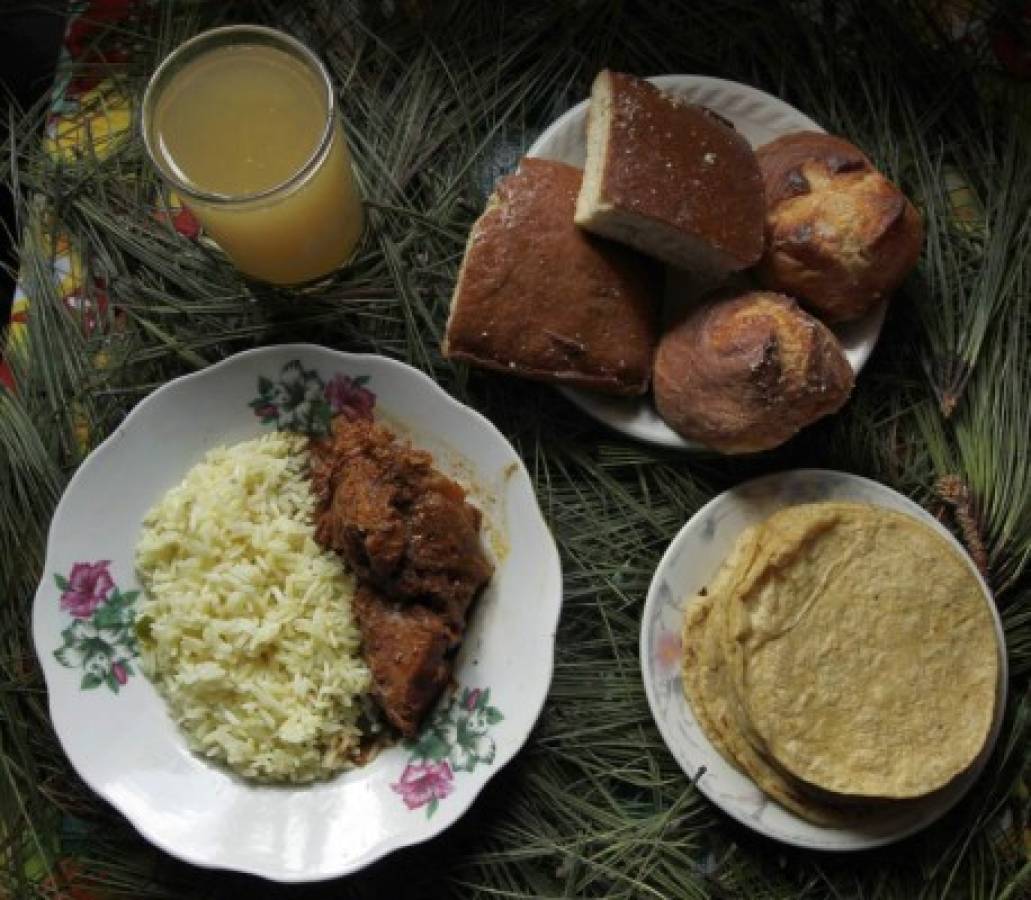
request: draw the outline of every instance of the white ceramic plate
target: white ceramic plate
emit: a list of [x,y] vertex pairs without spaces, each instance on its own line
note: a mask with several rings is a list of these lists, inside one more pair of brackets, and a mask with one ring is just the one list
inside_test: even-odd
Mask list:
[[[785,102],[753,87],[717,78],[691,75],[665,75],[647,79],[667,92],[712,109],[732,122],[737,130],[756,148],[781,135],[801,130],[824,131],[819,125]],[[699,445],[682,438],[659,417],[650,397],[630,399],[609,397],[576,388],[560,387],[561,391],[574,403],[593,417],[628,436],[654,444],[681,449],[700,449]],[[586,157],[585,127],[588,101],[583,101],[570,109],[549,126],[527,152],[528,156],[558,160],[582,168]],[[857,375],[873,350],[881,330],[887,306],[886,301],[857,322],[832,327]],[[666,303],[672,305],[697,292],[686,273],[670,270],[667,278]]]
[[[292,883],[350,874],[395,849],[425,840],[448,828],[468,808],[485,784],[522,747],[543,705],[552,675],[554,639],[561,602],[561,571],[554,541],[541,515],[526,470],[509,443],[485,418],[454,400],[423,373],[381,356],[349,354],[311,345],[288,345],[244,352],[199,373],[173,381],[146,398],[78,470],[59,505],[50,530],[45,574],[35,599],[32,630],[49,692],[51,716],[62,745],[80,776],[154,844],[193,864],[241,871]],[[132,644],[131,619],[138,589],[132,558],[145,511],[213,446],[242,440],[370,399],[375,394],[377,415],[408,427],[414,440],[434,453],[439,467],[461,481],[476,483],[472,496],[492,528],[491,547],[505,547],[491,583],[476,604],[455,672],[457,691],[445,695],[426,727],[437,732],[436,757],[420,758],[417,748],[400,744],[381,753],[372,763],[323,783],[301,787],[260,786],[246,782],[190,753],[152,684],[140,673]]]
[[[696,782],[703,793],[729,815],[758,832],[792,845],[823,850],[848,851],[865,849],[900,840],[937,820],[967,792],[982,770],[997,740],[1006,701],[1007,663],[1002,627],[989,591],[961,545],[931,515],[910,500],[879,483],[850,474],[818,470],[797,470],[756,479],[719,495],[695,514],[676,536],[658,566],[646,600],[641,631],[641,665],[649,703],[662,736],[684,772]],[[834,499],[862,502],[897,510],[925,523],[947,539],[965,559],[981,584],[997,630],[1000,662],[996,710],[987,745],[972,767],[941,791],[901,808],[885,810],[858,829],[822,827],[803,820],[767,797],[750,779],[731,767],[709,741],[696,720],[681,687],[681,626],[686,603],[714,576],[741,531],[788,505]]]

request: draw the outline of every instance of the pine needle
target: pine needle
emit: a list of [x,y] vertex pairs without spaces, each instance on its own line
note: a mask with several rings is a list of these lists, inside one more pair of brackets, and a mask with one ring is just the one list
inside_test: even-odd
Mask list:
[[[42,567],[46,530],[61,490],[86,450],[100,442],[149,389],[246,347],[304,339],[409,360],[497,423],[523,456],[564,558],[565,596],[553,690],[528,746],[445,836],[343,881],[302,891],[309,897],[459,897],[910,898],[1024,896],[1029,866],[1019,837],[1027,825],[1031,655],[1031,461],[1031,355],[1031,155],[1018,94],[992,61],[987,30],[958,35],[930,9],[958,5],[870,0],[681,3],[676,0],[579,0],[485,3],[474,0],[397,0],[381,3],[158,3],[125,24],[101,28],[94,41],[129,40],[136,49],[125,65],[92,64],[136,102],[159,59],[190,34],[221,21],[262,21],[295,33],[321,54],[339,88],[342,118],[368,204],[369,229],[358,257],[346,271],[301,296],[248,282],[205,245],[183,239],[158,214],[168,209],[135,133],[108,155],[55,161],[35,138],[45,110],[0,110],[14,123],[0,156],[15,196],[25,285],[32,298],[28,339],[10,352],[18,393],[0,394],[0,620],[0,894],[44,897],[43,870],[68,889],[95,886],[129,897],[301,896],[302,890],[264,888],[245,876],[197,871],[154,850],[74,776],[48,724],[46,700],[29,633],[31,601]],[[748,459],[680,455],[620,440],[550,390],[444,362],[438,344],[468,230],[499,175],[509,171],[544,126],[585,94],[603,64],[643,74],[694,72],[749,82],[785,98],[831,130],[850,137],[915,198],[929,233],[920,267],[894,301],[880,344],[846,409],[775,452]],[[1007,633],[1012,701],[997,751],[969,797],[939,824],[899,846],[856,857],[832,857],[774,845],[732,823],[703,798],[666,749],[648,711],[638,665],[640,610],[657,560],[681,524],[714,494],[749,477],[796,466],[838,467],[883,481],[926,505],[971,544],[980,541]],[[98,302],[102,285],[111,303],[94,326],[68,310],[49,272],[58,232],[88,261],[87,298]],[[944,478],[955,478],[964,502],[945,504],[936,490]],[[967,4],[992,16],[990,3]]]

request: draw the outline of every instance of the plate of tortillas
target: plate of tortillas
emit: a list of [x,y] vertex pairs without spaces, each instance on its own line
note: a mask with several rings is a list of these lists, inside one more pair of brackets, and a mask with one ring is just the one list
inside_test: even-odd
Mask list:
[[650,706],[665,741],[688,777],[723,811],[757,831],[790,844],[825,850],[859,850],[890,843],[929,825],[956,804],[979,776],[998,737],[1006,700],[1007,669],[1004,636],[991,593],[971,559],[947,530],[918,505],[881,484],[843,472],[801,470],[764,477],[727,491],[702,508],[676,536],[658,566],[645,606],[641,639],[642,669]]

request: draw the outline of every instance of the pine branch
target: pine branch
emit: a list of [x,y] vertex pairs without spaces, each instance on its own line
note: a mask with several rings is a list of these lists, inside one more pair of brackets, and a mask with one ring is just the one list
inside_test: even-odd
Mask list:
[[[552,694],[529,746],[446,837],[346,881],[305,891],[304,896],[879,898],[1020,896],[1027,860],[1006,838],[1005,822],[1028,823],[1028,797],[1014,788],[1028,775],[1028,678],[1031,674],[1029,466],[1031,293],[1029,279],[1031,151],[1015,132],[1020,100],[992,66],[985,40],[976,34],[955,38],[937,5],[879,0],[680,3],[676,0],[485,3],[474,0],[258,3],[158,3],[127,24],[103,29],[96,42],[130,38],[137,50],[128,63],[98,69],[135,102],[160,58],[189,35],[218,21],[259,20],[294,31],[320,53],[339,88],[342,116],[368,203],[370,229],[350,270],[302,296],[248,283],[213,252],[176,234],[165,220],[157,180],[134,133],[109,156],[56,160],[30,137],[44,110],[18,115],[0,155],[16,195],[25,281],[33,300],[28,341],[11,354],[19,392],[0,395],[0,597],[0,808],[9,893],[45,895],[24,867],[38,853],[65,888],[103,883],[129,896],[261,896],[253,880],[224,873],[199,873],[154,851],[74,777],[51,731],[27,625],[49,520],[68,474],[150,388],[245,347],[299,339],[411,360],[498,424],[524,457],[564,558],[565,597]],[[748,82],[786,98],[829,129],[850,137],[914,197],[929,235],[919,270],[893,302],[885,332],[848,408],[776,452],[751,459],[687,457],[624,441],[590,420],[549,389],[451,365],[440,357],[439,338],[466,236],[497,176],[511,169],[542,127],[585,94],[602,64],[646,74],[695,71]],[[877,478],[936,510],[941,477],[955,476],[956,533],[985,561],[1007,628],[1013,699],[999,748],[970,797],[940,825],[900,846],[857,858],[830,858],[774,846],[727,821],[677,767],[650,719],[637,664],[640,610],[655,564],[681,523],[717,492],[750,476],[802,465],[845,469]],[[111,304],[92,331],[68,311],[49,273],[58,232],[88,262],[89,292],[104,284]],[[86,823],[84,834],[68,838],[68,821]],[[60,874],[71,855],[79,874]]]

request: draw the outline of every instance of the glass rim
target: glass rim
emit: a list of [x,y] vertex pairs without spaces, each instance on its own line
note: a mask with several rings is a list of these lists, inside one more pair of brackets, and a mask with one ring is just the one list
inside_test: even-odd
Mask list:
[[[312,174],[327,151],[334,137],[334,125],[336,113],[336,99],[329,74],[322,62],[309,47],[294,37],[279,30],[260,25],[238,24],[213,28],[199,33],[180,44],[165,57],[151,76],[144,93],[142,106],[141,129],[147,156],[165,180],[178,192],[188,199],[198,200],[214,205],[232,205],[268,199],[297,187]],[[262,190],[243,194],[230,194],[199,189],[180,178],[161,160],[152,143],[153,107],[160,94],[159,85],[169,72],[187,53],[198,50],[198,46],[221,38],[244,37],[248,35],[258,36],[267,44],[284,46],[302,58],[321,78],[326,95],[327,113],[323,130],[312,153],[296,171],[284,180]]]

